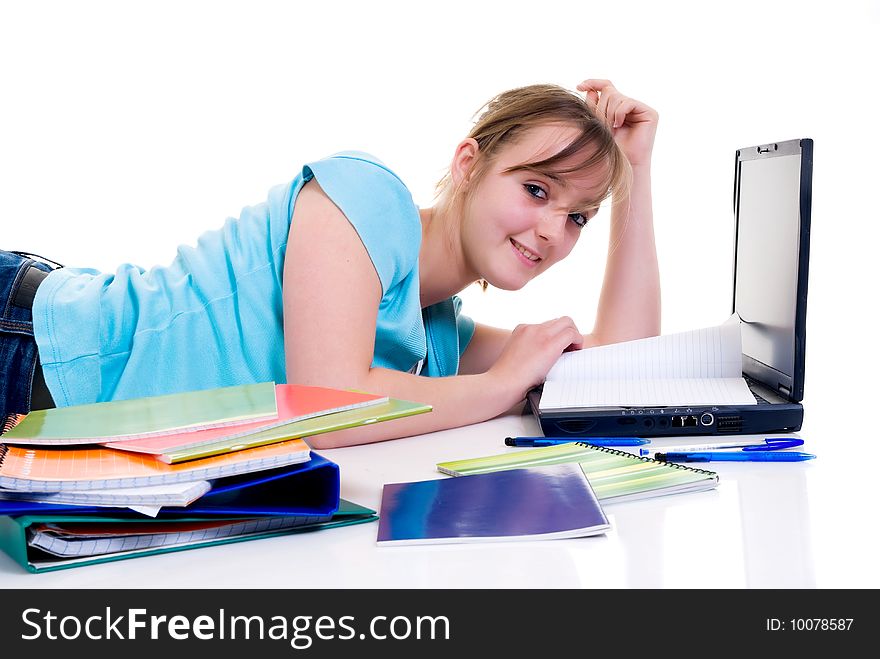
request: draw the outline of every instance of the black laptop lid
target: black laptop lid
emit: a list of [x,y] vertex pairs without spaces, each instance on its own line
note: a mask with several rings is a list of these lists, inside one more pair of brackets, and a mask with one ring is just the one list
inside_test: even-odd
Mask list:
[[813,143],[811,139],[799,139],[739,149],[736,154],[734,209],[736,221],[733,310],[742,320],[743,373],[761,382],[790,401],[799,402],[803,397],[805,350],[805,335],[810,227]]

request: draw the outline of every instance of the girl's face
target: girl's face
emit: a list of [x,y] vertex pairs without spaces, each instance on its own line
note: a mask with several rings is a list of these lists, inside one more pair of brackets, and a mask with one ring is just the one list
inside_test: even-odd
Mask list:
[[532,128],[502,150],[473,191],[462,220],[461,231],[464,256],[470,270],[499,289],[514,290],[521,288],[530,280],[567,256],[575,245],[584,225],[596,212],[597,201],[605,194],[600,188],[604,172],[598,171],[577,172],[560,177],[532,170],[522,170],[505,173],[508,168],[543,160],[561,151],[578,136],[578,129],[565,125],[554,124]]

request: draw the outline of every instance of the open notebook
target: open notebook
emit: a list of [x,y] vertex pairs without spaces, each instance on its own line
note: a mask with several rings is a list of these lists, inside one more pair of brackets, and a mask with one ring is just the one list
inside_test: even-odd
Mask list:
[[733,316],[720,326],[597,347],[563,354],[547,375],[540,403],[541,410],[581,407],[638,406],[681,406],[710,404],[721,405],[755,405],[756,401],[742,375],[742,344],[739,318]]

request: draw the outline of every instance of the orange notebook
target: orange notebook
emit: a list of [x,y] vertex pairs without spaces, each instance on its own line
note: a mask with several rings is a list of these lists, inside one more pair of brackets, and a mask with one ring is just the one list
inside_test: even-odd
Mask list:
[[310,460],[309,446],[301,438],[178,464],[166,464],[151,456],[125,452],[107,448],[48,449],[22,447],[0,444],[0,488],[32,492],[54,492],[77,490],[126,488],[219,478],[281,467]]
[[[344,411],[377,405],[388,402],[388,397],[352,391],[310,386],[287,384],[279,384],[274,386],[278,416],[271,421],[260,421],[236,426],[232,428],[213,428],[147,438],[106,442],[101,442],[105,446],[127,451],[160,455],[170,450],[186,449],[226,440],[233,440],[300,421]],[[281,432],[278,438],[285,438]]]

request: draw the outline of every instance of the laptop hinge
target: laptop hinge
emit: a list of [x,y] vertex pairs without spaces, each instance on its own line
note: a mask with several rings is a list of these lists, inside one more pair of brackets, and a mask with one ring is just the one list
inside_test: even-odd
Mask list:
[[790,399],[791,395],[791,388],[786,386],[782,384],[778,384],[778,392],[785,396],[785,397]]

